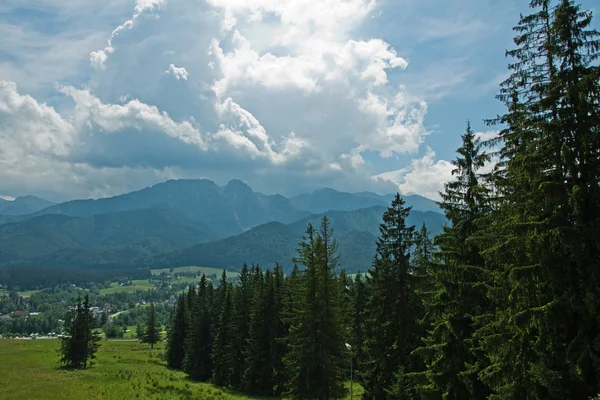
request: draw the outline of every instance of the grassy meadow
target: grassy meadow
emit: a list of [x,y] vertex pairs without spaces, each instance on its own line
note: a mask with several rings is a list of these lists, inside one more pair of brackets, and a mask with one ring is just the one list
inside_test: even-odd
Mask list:
[[[185,266],[183,267],[177,267],[173,269],[172,273],[194,272],[200,274],[204,273],[206,275],[216,274],[217,277],[220,277],[222,273],[222,269],[217,268],[194,266]],[[154,269],[150,271],[154,275],[158,275],[162,273],[169,273],[171,272],[169,268],[162,269]],[[228,277],[232,278],[238,276],[239,274],[238,272],[228,271],[227,272]]]
[[144,291],[152,289],[155,286],[147,280],[133,280],[131,285],[127,286],[119,286],[119,282],[112,282],[110,288],[104,288],[100,290],[100,295],[104,295],[118,293],[134,293],[137,291]]
[[[164,344],[159,344],[153,351],[149,346],[138,342],[116,341],[102,341],[94,366],[84,370],[65,370],[59,368],[57,351],[60,343],[56,340],[0,340],[0,399],[6,400],[55,399],[65,400],[74,399],[113,399],[117,400],[146,399],[205,399],[236,400],[258,398],[250,397],[209,384],[190,381],[183,372],[168,369],[162,359]],[[354,399],[360,399],[361,388],[354,383]]]

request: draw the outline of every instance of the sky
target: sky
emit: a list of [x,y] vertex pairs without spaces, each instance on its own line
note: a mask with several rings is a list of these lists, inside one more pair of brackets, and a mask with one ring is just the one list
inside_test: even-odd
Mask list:
[[[494,96],[500,83],[508,74],[505,50],[512,47],[513,29],[521,12],[527,12],[527,1],[510,0],[240,0],[3,0],[0,4],[0,146],[0,197],[10,198],[31,193],[54,201],[104,197],[139,189],[172,178],[208,178],[220,184],[239,178],[258,191],[289,196],[327,186],[339,190],[414,193],[435,199],[451,176],[451,163],[468,119],[480,135],[492,135],[494,130],[483,122],[504,110]],[[595,0],[583,1],[583,7],[591,10]]]

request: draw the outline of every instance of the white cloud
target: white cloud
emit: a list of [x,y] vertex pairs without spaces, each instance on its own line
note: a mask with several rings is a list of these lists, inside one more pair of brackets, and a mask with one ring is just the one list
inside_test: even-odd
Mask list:
[[187,81],[189,73],[187,71],[184,67],[177,67],[173,64],[170,64],[168,68],[165,72],[166,73],[171,74],[178,80],[182,79]]
[[486,141],[497,137],[500,131],[496,130],[492,130],[492,131],[479,132],[475,132],[475,138],[476,138],[482,141]]
[[375,176],[375,178],[380,178],[391,181],[397,184],[401,193],[406,194],[418,194],[436,200],[440,199],[439,192],[443,190],[444,184],[452,179],[452,171],[454,167],[450,162],[443,160],[435,160],[436,154],[431,148],[428,148],[425,155],[421,158],[412,160],[410,167],[398,170],[386,172]]
[[[274,1],[208,0],[192,4],[186,0],[138,0],[133,11],[114,27],[106,45],[87,49],[90,76],[86,83],[61,84],[51,98],[63,106],[57,109],[19,91],[13,82],[0,85],[1,143],[6,152],[0,163],[8,168],[0,172],[0,189],[4,194],[38,185],[46,190],[67,191],[73,195],[86,192],[93,196],[113,193],[116,188],[131,189],[164,177],[204,177],[216,179],[243,178],[254,187],[269,191],[288,191],[330,184],[345,190],[389,188],[389,182],[370,180],[372,166],[363,157],[363,151],[378,152],[382,157],[417,153],[427,133],[424,123],[428,105],[391,79],[389,71],[406,69],[408,64],[387,41],[360,34],[360,27],[376,7],[373,0]],[[135,177],[127,187],[127,177]],[[19,179],[28,181],[19,187]]]

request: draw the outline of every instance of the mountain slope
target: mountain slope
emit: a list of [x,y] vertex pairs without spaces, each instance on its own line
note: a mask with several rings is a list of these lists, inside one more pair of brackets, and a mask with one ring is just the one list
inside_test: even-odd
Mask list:
[[[158,268],[197,265],[234,270],[239,270],[243,264],[257,263],[266,268],[271,267],[278,261],[288,272],[293,264],[292,259],[297,255],[296,250],[308,223],[318,226],[323,215],[317,215],[286,225],[276,222],[264,224],[237,235],[214,242],[204,243],[184,249],[136,261],[134,265]],[[350,272],[367,270],[375,254],[376,244],[384,207],[371,207],[371,208],[349,211],[330,211],[324,214],[330,218],[335,238],[339,242],[340,266]],[[444,217],[438,213],[413,211],[409,216],[408,223],[420,226],[424,221],[432,232],[439,232],[445,221]]]
[[310,213],[293,209],[287,200],[281,196],[267,196],[253,192],[251,188],[239,180],[233,180],[223,187],[220,187],[210,180],[201,179],[170,180],[141,190],[112,197],[99,199],[75,200],[51,206],[23,218],[29,218],[46,214],[58,214],[76,217],[88,217],[96,215],[156,207],[167,207],[182,214],[190,221],[201,222],[211,227],[217,237],[223,238],[240,233],[255,226],[273,221],[290,222],[306,216]]
[[13,216],[30,214],[38,211],[53,205],[55,203],[33,196],[29,195],[27,196],[18,197],[11,201],[0,199],[0,214]]
[[[381,195],[371,192],[365,192],[353,193],[341,192],[328,188],[321,188],[313,192],[299,195],[291,198],[290,202],[293,207],[315,213],[322,213],[330,210],[349,211],[376,206],[389,206],[394,198],[394,194]],[[411,206],[414,211],[426,211],[442,212],[436,202],[427,198],[417,195],[402,195],[405,201],[407,206]]]
[[[5,264],[22,260],[34,260],[42,265],[46,264],[43,258],[55,253],[72,254],[83,254],[89,250],[97,247],[99,251],[116,253],[125,249],[131,256],[123,258],[122,262],[126,263],[137,257],[164,252],[202,242],[216,239],[209,227],[201,223],[191,224],[179,213],[173,210],[158,207],[147,209],[97,215],[84,218],[53,214],[43,215],[18,223],[11,223],[0,225],[0,262]],[[71,261],[77,264],[77,256],[68,256]],[[144,250],[139,252],[135,248]]]

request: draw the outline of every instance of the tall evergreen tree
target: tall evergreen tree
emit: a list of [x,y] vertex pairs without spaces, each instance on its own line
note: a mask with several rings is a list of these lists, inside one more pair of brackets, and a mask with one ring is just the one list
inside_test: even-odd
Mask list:
[[[411,273],[409,248],[413,245],[414,226],[407,226],[405,221],[410,211],[410,207],[406,207],[403,199],[397,193],[392,203],[383,216],[383,222],[380,226],[380,237],[377,244],[377,254],[369,271],[368,284],[370,295],[367,306],[368,319],[366,322],[368,339],[367,344],[369,359],[364,369],[365,373],[364,377],[365,399],[384,399],[396,397],[397,393],[388,393],[397,379],[395,373],[401,370],[411,371],[412,361],[410,353],[416,346],[417,340],[418,300],[415,294],[415,280]],[[401,398],[410,398],[409,388],[405,388]]]
[[95,325],[95,321],[90,309],[89,295],[85,295],[83,304],[79,296],[75,307],[68,315],[70,320],[67,332],[67,337],[61,339],[61,347],[60,351],[61,355],[60,361],[62,365],[74,368],[85,368],[91,360],[93,360],[99,347],[99,335],[92,331]]
[[352,347],[352,361],[354,376],[360,381],[363,375],[363,363],[366,359],[366,347],[365,316],[366,306],[368,299],[368,294],[366,286],[361,274],[359,272],[350,286],[351,309],[350,314],[350,339],[349,343]]
[[190,328],[186,336],[184,366],[184,370],[192,379],[202,381],[209,381],[212,376],[212,358],[211,360],[213,338],[212,333],[212,319],[213,313],[210,307],[212,307],[212,284],[208,282],[204,273],[201,278],[197,294],[190,297],[193,299],[192,304]]
[[213,374],[212,378],[214,383],[220,386],[224,386],[228,385],[231,371],[232,350],[230,334],[231,330],[232,287],[228,282],[226,273],[224,270],[219,288],[219,293],[222,297],[220,303],[221,307],[218,320],[215,326],[215,333],[212,351]]
[[147,321],[145,330],[144,335],[142,339],[142,343],[146,343],[150,344],[153,349],[154,345],[160,340],[160,332],[159,328],[157,324],[156,316],[154,303],[151,301],[149,308]]
[[256,298],[252,312],[251,319],[247,351],[248,367],[245,374],[246,388],[249,393],[257,395],[273,395],[275,384],[275,374],[273,362],[271,355],[273,349],[274,339],[275,318],[274,311],[274,289],[273,276],[269,270],[266,270],[264,282],[255,294]]
[[494,121],[507,125],[498,135],[501,143],[499,177],[500,207],[492,223],[496,240],[485,254],[499,265],[493,299],[499,303],[498,311],[481,332],[491,363],[480,375],[496,392],[497,398],[585,398],[598,391],[598,357],[597,341],[599,333],[598,321],[589,312],[599,301],[597,280],[598,268],[598,143],[598,65],[592,65],[599,52],[598,33],[589,29],[591,13],[582,12],[570,1],[533,0],[530,4],[533,13],[522,17],[516,28],[515,49],[507,53],[516,60],[509,67],[513,74],[501,85],[499,98],[507,105],[507,113]]
[[[488,196],[480,171],[490,157],[482,149],[482,145],[467,123],[466,133],[462,136],[462,145],[457,151],[459,157],[452,163],[455,167],[452,173],[455,178],[446,184],[440,205],[450,223],[436,239],[440,252],[441,263],[430,269],[429,276],[432,280],[433,286],[424,298],[428,313],[425,320],[430,323],[429,334],[424,340],[424,346],[416,351],[422,356],[427,368],[425,384],[420,387],[422,393],[436,393],[446,399],[483,399],[491,392],[479,379],[478,374],[487,364],[486,358],[479,352],[479,343],[475,340],[476,318],[489,313],[485,285],[489,277],[485,272],[483,259],[473,237],[477,229],[477,221],[488,213]],[[429,266],[427,246],[431,249],[431,245],[423,240],[417,251],[425,268]]]
[[231,326],[232,350],[231,371],[230,382],[232,386],[238,389],[244,389],[243,375],[247,365],[245,354],[246,343],[249,335],[250,314],[251,302],[250,289],[249,285],[250,273],[248,266],[244,264],[239,276],[239,284],[233,291],[233,301],[232,322]]
[[342,384],[345,377],[345,352],[341,318],[339,286],[334,274],[339,258],[336,254],[337,244],[332,238],[332,230],[325,216],[317,233],[309,223],[304,239],[300,244],[298,262],[305,266],[304,276],[301,281],[301,295],[290,328],[287,340],[288,352],[284,360],[290,377],[288,392],[293,399],[329,399],[341,397],[345,391]]
[[187,299],[185,295],[180,295],[175,309],[173,315],[170,329],[169,329],[166,354],[167,365],[171,368],[178,369],[182,369],[185,356],[185,348],[186,334],[188,329],[187,314]]

